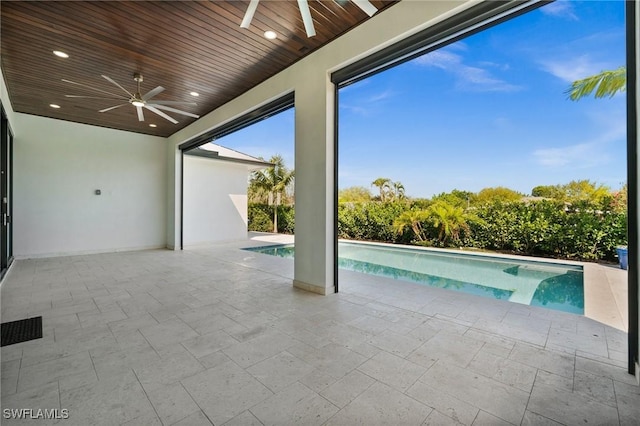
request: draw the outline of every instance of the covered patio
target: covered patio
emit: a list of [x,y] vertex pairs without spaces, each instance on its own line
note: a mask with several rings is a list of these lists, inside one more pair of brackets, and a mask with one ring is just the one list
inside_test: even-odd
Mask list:
[[[627,2],[628,86],[629,266],[627,335],[623,310],[610,322],[337,270],[337,87],[402,59],[540,6],[543,2],[407,1],[374,1],[381,11],[370,18],[352,2],[312,2],[319,37],[307,39],[297,2],[262,2],[250,30],[238,29],[249,2],[121,2],[136,13],[124,13],[110,2],[2,2],[2,67],[0,91],[2,117],[0,257],[2,323],[42,315],[43,338],[1,347],[2,424],[117,425],[355,425],[518,425],[637,424],[640,417],[640,389],[637,378],[638,330],[637,129],[638,1]],[[241,251],[242,246],[266,244],[264,240],[243,240],[184,250],[184,152],[291,106],[295,106],[296,257],[294,261]],[[96,103],[71,104],[68,78],[91,85],[106,75],[123,82],[143,69],[148,84],[166,84],[169,102],[191,102],[197,93],[199,109],[176,125],[165,118],[152,128],[129,103],[145,103],[135,95],[111,116]],[[269,23],[287,37],[273,44],[262,36]],[[71,51],[69,61],[51,53],[62,46]],[[219,49],[202,55],[194,46]],[[610,287],[613,304],[622,298]],[[324,15],[335,10],[340,19]]]

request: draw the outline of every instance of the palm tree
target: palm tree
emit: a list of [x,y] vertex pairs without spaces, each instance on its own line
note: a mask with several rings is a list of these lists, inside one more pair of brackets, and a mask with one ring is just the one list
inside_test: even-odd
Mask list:
[[274,217],[273,221],[274,227],[274,233],[277,233],[277,212],[280,199],[282,195],[293,181],[294,177],[294,170],[290,170],[284,165],[284,161],[281,155],[273,155],[269,161],[273,166],[263,170],[253,172],[251,179],[251,185],[269,194],[270,203],[273,202],[274,208]]
[[422,227],[422,222],[428,220],[429,216],[428,212],[425,210],[410,210],[404,212],[394,220],[393,225],[395,231],[399,234],[403,233],[406,228],[410,227],[420,242],[425,240],[424,231]]
[[379,188],[380,195],[380,199],[382,202],[386,201],[388,195],[392,188],[392,181],[388,178],[384,178],[380,177],[373,181],[371,185]]
[[430,206],[427,210],[428,216],[433,225],[437,228],[439,233],[438,240],[444,244],[449,237],[454,241],[458,241],[462,230],[469,231],[469,226],[467,222],[468,216],[461,207],[455,206],[445,202],[438,201]]
[[401,200],[405,198],[405,188],[402,183],[398,181],[399,182],[393,182],[392,184],[393,188],[394,200]]
[[574,81],[571,86],[566,92],[571,100],[576,101],[591,94],[595,89],[595,98],[612,97],[619,92],[624,92],[626,89],[626,67],[623,66],[615,70],[602,71],[598,74]]

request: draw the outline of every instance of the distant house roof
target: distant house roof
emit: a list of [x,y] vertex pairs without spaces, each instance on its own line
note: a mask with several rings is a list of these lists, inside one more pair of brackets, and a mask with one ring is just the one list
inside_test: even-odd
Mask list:
[[541,201],[545,200],[549,200],[551,199],[546,197],[532,196],[523,196],[520,201],[526,203]]
[[272,166],[272,163],[267,162],[259,158],[248,155],[213,143],[208,143],[192,150],[184,151],[184,155],[189,155],[207,158],[217,160],[245,164],[251,167],[249,169],[255,169],[264,168]]

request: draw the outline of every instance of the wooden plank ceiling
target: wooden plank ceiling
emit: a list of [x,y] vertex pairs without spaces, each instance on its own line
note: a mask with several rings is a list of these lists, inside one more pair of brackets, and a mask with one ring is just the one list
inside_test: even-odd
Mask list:
[[[180,109],[202,116],[234,98],[366,20],[368,16],[349,0],[308,0],[317,35],[307,38],[297,1],[275,1],[261,0],[248,30],[239,28],[250,1],[1,1],[1,65],[13,109],[18,112],[166,137],[195,121],[195,119],[167,111],[180,123],[174,124],[145,109],[145,122],[139,122],[135,107],[129,104],[103,113],[97,111],[128,101],[64,97],[66,95],[109,96],[61,80],[68,80],[127,97],[125,92],[100,76],[107,75],[133,94],[136,88],[133,73],[143,74],[141,94],[161,85],[166,89],[153,100],[197,102],[197,106],[174,106]],[[372,0],[380,12],[397,1]],[[277,40],[268,40],[263,36],[266,30],[276,31]],[[53,55],[54,49],[66,52],[70,58],[64,59]],[[51,108],[49,104],[58,104],[60,109]],[[199,93],[198,97],[191,96],[190,91]]]

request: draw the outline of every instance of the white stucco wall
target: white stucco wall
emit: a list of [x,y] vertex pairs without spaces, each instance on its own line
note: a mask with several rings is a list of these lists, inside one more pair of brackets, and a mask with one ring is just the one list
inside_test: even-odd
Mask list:
[[203,245],[216,242],[247,239],[247,195],[248,169],[246,165],[199,157],[184,155],[184,224],[183,237],[184,247]]
[[[16,113],[11,124],[14,130],[14,220],[13,224],[14,254],[17,258],[166,247],[167,155],[165,138],[144,135]],[[95,195],[95,189],[100,189],[103,195]]]

